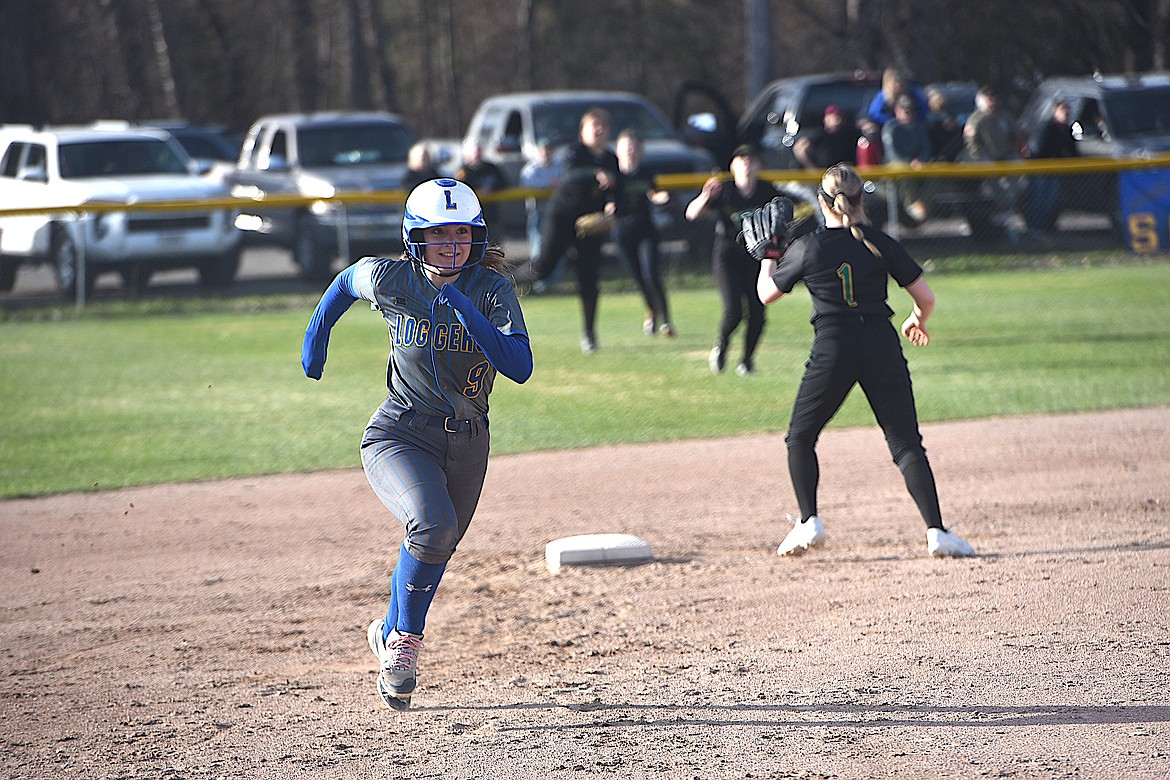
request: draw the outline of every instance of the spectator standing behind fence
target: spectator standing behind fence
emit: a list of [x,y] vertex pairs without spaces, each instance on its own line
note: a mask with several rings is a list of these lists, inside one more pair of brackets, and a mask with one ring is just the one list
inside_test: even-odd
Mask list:
[[[925,125],[918,119],[913,99],[904,94],[897,99],[894,113],[896,117],[884,125],[882,131],[882,143],[886,164],[919,169],[931,156],[930,140]],[[927,218],[927,209],[924,199],[924,184],[921,180],[902,179],[896,182],[906,213],[916,222],[921,223]]]
[[966,117],[958,117],[951,113],[947,105],[946,97],[939,89],[927,89],[928,110],[926,124],[931,147],[931,161],[954,162],[963,147],[962,130]]
[[846,117],[837,104],[830,104],[825,108],[822,120],[823,128],[807,137],[798,138],[793,147],[793,154],[804,168],[819,171],[836,164],[844,162],[852,165],[856,163],[858,143],[860,134],[855,123],[851,117]]
[[[551,143],[541,142],[535,146],[531,157],[524,165],[519,174],[519,186],[526,188],[552,190],[558,182],[562,171],[561,163],[553,158]],[[547,199],[531,196],[526,199],[526,231],[530,257],[536,257],[540,252],[541,231],[543,220],[543,213]]]
[[440,174],[433,164],[429,147],[426,143],[421,141],[414,144],[408,151],[407,170],[401,188],[409,193],[420,183],[434,179],[439,178]]
[[622,183],[622,197],[617,203],[613,236],[618,252],[641,291],[647,308],[642,330],[648,336],[659,334],[673,338],[676,334],[670,319],[666,294],[661,275],[658,233],[653,220],[652,207],[666,205],[670,199],[669,192],[656,188],[652,174],[641,167],[643,144],[641,137],[633,130],[628,129],[619,134],[615,147]]
[[721,373],[724,369],[731,336],[744,318],[744,307],[746,302],[747,322],[742,359],[736,369],[740,377],[754,373],[754,355],[764,329],[765,321],[764,305],[756,294],[756,282],[759,263],[748,252],[740,238],[743,218],[754,210],[768,203],[780,194],[771,183],[759,180],[760,159],[756,148],[750,145],[741,145],[734,150],[729,166],[733,181],[726,183],[718,176],[709,177],[698,195],[688,204],[685,214],[687,220],[695,221],[711,210],[717,214],[712,271],[723,305],[717,340],[709,356],[709,368],[715,374]]
[[[1018,158],[1018,149],[1015,119],[1005,110],[1001,108],[997,92],[989,86],[984,86],[976,93],[976,109],[967,120],[963,128],[964,149],[960,157],[960,161],[997,162]],[[1015,209],[1020,190],[1021,182],[1018,178],[999,177],[980,180],[978,186],[981,192],[993,205],[992,223],[997,223],[1014,243],[1018,231],[1012,224],[1010,218]]]
[[993,88],[986,86],[980,89],[976,96],[976,109],[967,120],[963,128],[964,146],[963,159],[970,161],[1002,161],[1017,158],[1016,124],[1014,118],[1005,110],[1001,108],[997,92]]
[[484,198],[505,188],[507,184],[502,170],[494,164],[483,159],[481,145],[475,141],[467,141],[463,148],[463,163],[454,178],[465,183],[477,193],[481,200],[489,200],[483,207],[485,221],[489,224],[497,223],[496,217],[498,212],[497,206],[490,202],[490,197]]
[[871,101],[867,114],[868,118],[880,128],[893,119],[897,100],[905,94],[914,101],[915,114],[920,121],[925,121],[928,110],[928,101],[923,91],[912,85],[904,74],[896,68],[888,68],[883,73],[881,90]]
[[[1062,184],[1062,177],[1050,175],[1034,175],[1029,178],[1025,199],[1025,218],[1029,231],[1034,234],[1042,235],[1054,229],[1059,210]],[[1054,105],[1051,117],[1044,123],[1029,144],[1031,158],[1038,159],[1066,158],[1078,156],[1078,152],[1070,121],[1070,105],[1062,100]]]

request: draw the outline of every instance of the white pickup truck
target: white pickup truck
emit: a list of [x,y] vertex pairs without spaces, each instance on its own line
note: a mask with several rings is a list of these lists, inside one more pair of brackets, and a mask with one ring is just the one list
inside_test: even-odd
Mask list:
[[[98,274],[109,271],[120,273],[128,286],[145,287],[154,271],[177,267],[196,267],[205,288],[225,288],[234,281],[240,262],[241,233],[234,226],[234,211],[229,207],[168,209],[166,203],[223,199],[229,195],[228,185],[220,178],[202,175],[181,146],[165,131],[116,125],[69,128],[0,127],[0,292],[11,291],[20,265],[44,262],[53,264],[60,293],[70,299],[76,295],[79,281],[89,293]],[[48,212],[12,214],[11,209],[52,209]]]

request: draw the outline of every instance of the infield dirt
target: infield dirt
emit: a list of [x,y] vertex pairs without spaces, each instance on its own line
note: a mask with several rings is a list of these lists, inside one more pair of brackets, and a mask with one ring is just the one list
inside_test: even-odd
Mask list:
[[[360,470],[154,487],[0,502],[0,634],[5,660],[0,692],[3,733],[0,775],[10,778],[877,778],[882,777],[1167,778],[1170,767],[1170,408],[934,424],[923,427],[948,522],[981,553],[973,560],[927,558],[924,529],[876,428],[827,431],[820,446],[827,547],[795,560],[774,555],[793,507],[782,434],[494,458],[476,521],[449,568],[430,616],[414,709],[400,714],[384,709],[374,689],[376,662],[365,643],[365,626],[382,611],[401,529],[375,499]],[[544,544],[561,535],[630,532],[652,543],[655,562],[628,568],[567,568],[554,578],[543,565]]]

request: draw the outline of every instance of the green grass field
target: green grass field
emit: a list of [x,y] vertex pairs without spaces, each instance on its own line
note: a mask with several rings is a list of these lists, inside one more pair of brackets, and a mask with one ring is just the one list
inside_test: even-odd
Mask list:
[[[12,317],[0,325],[0,497],[234,476],[357,467],[357,441],[370,414],[385,395],[386,331],[381,318],[357,304],[335,329],[323,381],[307,380],[299,364],[300,339],[315,299],[286,297],[249,301],[227,299],[94,305],[81,316],[67,310]],[[1170,404],[1170,263],[1163,261],[1099,267],[931,274],[939,300],[929,348],[906,347],[923,421]],[[689,284],[671,294],[679,339],[646,338],[641,332],[642,304],[632,292],[608,292],[600,300],[599,353],[585,357],[578,351],[579,305],[574,295],[526,296],[523,306],[533,339],[536,371],[523,387],[500,377],[492,397],[493,453],[588,447],[599,444],[690,439],[784,429],[811,338],[808,299],[802,288],[771,308],[755,376],[711,375],[706,362],[719,314],[717,295],[710,286]],[[858,390],[833,422],[837,426],[871,425],[872,415]],[[909,296],[892,289],[897,323],[909,312]]]

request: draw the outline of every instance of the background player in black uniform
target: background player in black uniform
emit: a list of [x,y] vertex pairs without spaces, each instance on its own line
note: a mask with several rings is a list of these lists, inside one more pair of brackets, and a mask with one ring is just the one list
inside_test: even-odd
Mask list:
[[660,332],[666,337],[673,337],[677,334],[670,320],[667,300],[660,267],[659,237],[653,220],[652,205],[666,205],[671,197],[667,191],[657,189],[652,175],[641,167],[643,143],[636,130],[628,129],[620,133],[614,146],[620,168],[623,196],[617,207],[613,235],[619,254],[640,289],[647,307],[643,330],[646,335],[653,336]]
[[934,477],[922,444],[910,375],[898,336],[889,319],[894,313],[887,303],[888,278],[893,278],[914,300],[914,310],[901,326],[902,334],[917,347],[930,342],[926,325],[936,301],[921,269],[897,241],[865,223],[862,180],[854,168],[841,163],[826,170],[817,196],[826,226],[794,241],[779,261],[763,256],[758,275],[758,294],[763,303],[772,303],[791,291],[798,281],[803,281],[813,301],[814,343],[792,411],[787,437],[789,472],[802,516],[777,550],[780,555],[799,554],[825,539],[817,507],[819,468],[815,447],[820,434],[856,383],[860,385],[884,433],[892,456],[927,525],[928,553],[933,556],[972,557],[973,547],[943,526]]
[[723,303],[723,310],[717,339],[708,359],[712,373],[720,373],[724,369],[730,337],[744,318],[744,305],[747,311],[747,326],[742,359],[736,372],[745,377],[754,371],[754,355],[765,326],[764,306],[755,293],[758,264],[739,240],[743,217],[774,199],[779,193],[771,184],[759,180],[760,159],[756,149],[749,145],[741,145],[734,150],[729,166],[733,178],[731,184],[725,184],[719,176],[713,176],[706,181],[701,191],[686,208],[686,218],[692,221],[698,219],[710,210],[715,210],[718,216],[712,265],[713,275]]
[[586,214],[604,211],[612,216],[621,191],[618,160],[608,146],[612,127],[608,112],[600,108],[592,108],[583,115],[580,123],[578,140],[567,148],[563,162],[563,174],[548,203],[542,231],[540,255],[532,260],[532,266],[523,281],[537,281],[546,279],[552,275],[561,258],[571,246],[576,249],[576,271],[583,316],[582,351],[588,354],[597,350],[595,323],[599,291],[601,250],[605,235],[577,235],[576,219]]

